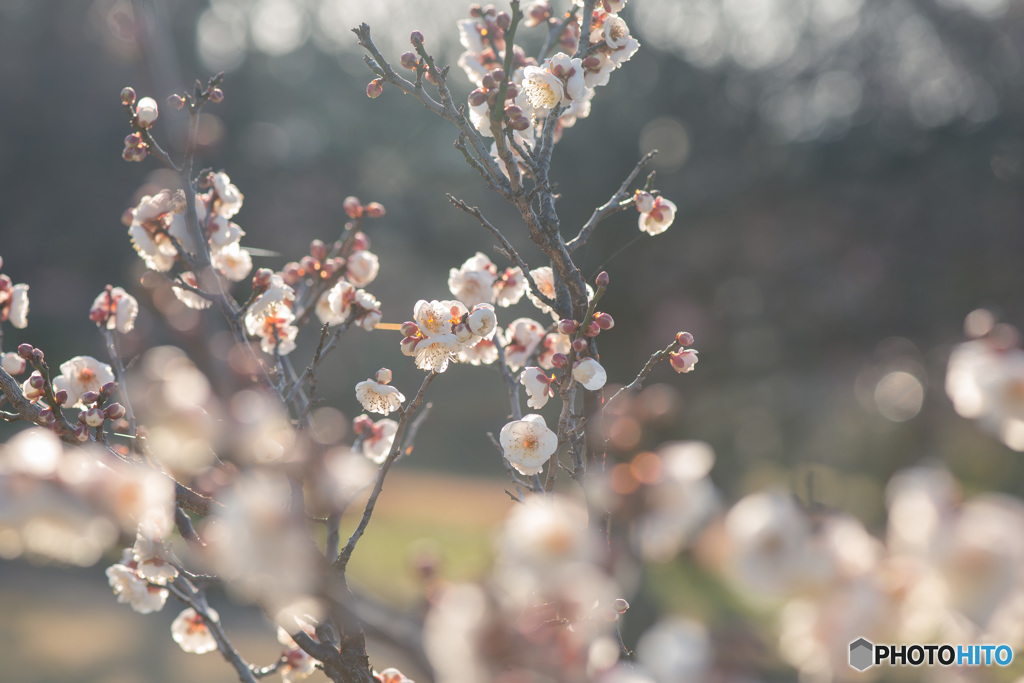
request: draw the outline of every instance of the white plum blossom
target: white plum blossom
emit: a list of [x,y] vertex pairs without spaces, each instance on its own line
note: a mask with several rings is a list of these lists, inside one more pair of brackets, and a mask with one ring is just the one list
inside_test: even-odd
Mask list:
[[174,209],[174,194],[169,190],[163,190],[155,195],[142,197],[137,206],[131,210],[132,222],[128,231],[134,248],[150,269],[161,272],[170,270],[177,255],[177,250],[167,234],[167,227],[170,221],[170,216]]
[[166,552],[159,528],[147,520],[139,525],[135,544],[132,549],[133,560],[136,564],[136,572],[140,578],[159,585],[165,585],[175,579],[178,575],[177,569],[164,558]]
[[370,433],[363,437],[361,445],[361,451],[367,458],[377,464],[382,464],[390,453],[399,424],[394,420],[385,418],[374,422],[369,429]]
[[379,679],[383,683],[416,683],[404,675],[401,671],[394,667],[390,667],[380,672],[374,672],[374,676]]
[[496,278],[497,269],[487,256],[478,251],[474,256],[469,258],[457,269],[451,269],[448,280],[449,289],[453,295],[469,308],[480,303],[493,303],[495,297],[494,286]]
[[260,338],[262,351],[268,354],[286,355],[296,348],[294,340],[297,334],[297,329],[293,324],[295,317],[290,307],[295,297],[294,289],[284,283],[280,276],[275,274],[271,279],[270,285],[248,309],[244,321],[249,334]]
[[346,261],[346,265],[345,276],[347,280],[357,287],[363,287],[371,283],[377,277],[379,270],[379,259],[375,254],[367,250],[359,250],[351,254]]
[[454,300],[429,301],[419,300],[414,307],[414,319],[423,335],[427,337],[432,337],[451,333],[453,325],[461,321],[462,316],[468,313],[468,308],[462,302]]
[[[211,214],[205,224],[209,244],[213,250],[219,249],[229,245],[238,243],[245,233],[237,224],[218,214]],[[172,228],[176,225],[172,221]],[[183,215],[181,220],[184,221]]]
[[[211,300],[191,290],[173,283],[171,287],[176,298],[188,308],[196,310],[202,310],[210,307],[212,304]],[[198,289],[198,281],[194,273],[190,271],[179,273],[180,280],[185,284],[194,289]]]
[[458,354],[458,361],[461,363],[467,363],[473,365],[490,364],[497,360],[497,348],[494,342],[490,339],[482,339],[471,345],[463,345]]
[[497,322],[496,316],[494,308],[491,304],[483,303],[474,306],[468,315],[467,322],[467,326],[472,334],[484,338],[488,338],[493,335]]
[[252,261],[250,252],[243,248],[236,240],[211,253],[212,264],[228,279],[235,282],[239,282],[247,278],[252,269]]
[[159,113],[157,102],[152,97],[144,97],[137,102],[135,109],[135,113],[139,124],[144,128],[149,128],[157,120]]
[[98,325],[108,330],[115,330],[123,334],[132,331],[139,309],[139,305],[136,299],[120,287],[108,287],[107,290],[98,295],[91,306],[89,314],[90,319]]
[[61,375],[53,379],[54,391],[66,390],[68,395],[66,405],[73,406],[79,403],[81,396],[90,391],[99,393],[102,387],[109,382],[113,382],[115,378],[111,367],[90,356],[77,356],[60,365]]
[[640,212],[638,223],[640,230],[654,236],[662,233],[673,223],[677,205],[661,196],[656,196],[650,201],[637,199],[637,207]]
[[[182,611],[172,622],[171,630],[173,639],[186,653],[203,654],[217,649],[217,644],[204,619],[195,609],[189,607]],[[219,620],[219,615],[215,610],[208,607],[206,611],[213,620]]]
[[505,457],[516,470],[525,475],[539,474],[543,470],[543,466],[557,450],[558,441],[557,434],[547,427],[544,417],[538,414],[529,414],[518,420],[507,423],[500,432],[499,441]]
[[396,388],[388,385],[391,379],[391,372],[383,367],[376,375],[376,379],[369,379],[358,383],[355,388],[356,396],[366,411],[386,415],[399,409],[405,400],[405,396]]
[[568,354],[571,349],[572,337],[556,332],[546,334],[543,338],[542,343],[543,350],[538,356],[538,363],[542,368],[549,369],[553,368],[553,358],[556,353]]
[[245,197],[231,181],[228,175],[222,171],[211,175],[214,193],[212,211],[218,215],[229,219],[238,213]]
[[381,306],[380,302],[371,294],[362,289],[355,291],[353,302],[357,309],[361,311],[356,317],[354,322],[367,331],[372,331],[382,319]]
[[529,287],[522,270],[518,267],[506,269],[495,281],[493,287],[494,294],[493,303],[501,307],[507,307],[517,304]]
[[7,319],[15,328],[24,329],[28,323],[27,317],[29,312],[29,299],[28,294],[29,286],[26,284],[16,284],[10,289],[9,308],[7,314]]
[[1005,349],[999,348],[989,339],[978,339],[961,344],[954,348],[948,362],[945,387],[957,413],[966,418],[978,420],[983,429],[997,435],[1009,448],[1024,452],[1024,350],[1017,348]]
[[525,388],[529,396],[527,404],[530,408],[540,409],[547,403],[548,399],[554,395],[551,385],[554,380],[554,376],[548,377],[540,367],[525,367],[520,374],[519,381]]
[[425,337],[417,343],[415,349],[415,361],[416,367],[422,370],[431,371],[440,373],[445,371],[453,355],[459,352],[463,345],[462,341],[453,333]]
[[590,358],[585,358],[575,362],[573,367],[572,374],[573,378],[578,382],[586,389],[592,391],[597,390],[604,386],[607,380],[607,373],[597,360]]
[[526,361],[533,353],[544,337],[544,328],[540,323],[528,318],[522,318],[512,321],[500,340],[505,348],[505,361],[512,370],[516,370],[524,366]]
[[168,589],[152,585],[137,575],[135,569],[124,562],[130,559],[130,551],[126,551],[126,556],[121,563],[113,565],[107,568],[106,573],[110,585],[119,603],[129,604],[134,611],[144,614],[160,611],[164,606],[169,595]]
[[23,373],[27,368],[27,361],[15,352],[6,352],[0,355],[0,366],[4,371],[13,376]]
[[327,324],[332,326],[341,324],[348,319],[355,296],[356,288],[346,280],[339,280],[331,289],[321,294],[315,307],[315,312],[322,324]]
[[568,105],[573,101],[587,99],[587,89],[584,78],[584,70],[580,58],[570,58],[566,53],[559,52],[540,66],[524,66],[522,85],[533,107],[539,110],[549,110],[561,105]]

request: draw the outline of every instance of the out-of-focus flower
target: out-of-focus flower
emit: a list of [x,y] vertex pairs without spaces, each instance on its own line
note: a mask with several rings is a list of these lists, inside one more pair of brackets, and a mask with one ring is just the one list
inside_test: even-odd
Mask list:
[[252,260],[250,252],[240,246],[239,242],[232,242],[212,252],[211,257],[212,264],[228,279],[235,282],[240,282],[248,277],[252,269]]
[[453,295],[469,308],[480,303],[493,303],[495,296],[494,286],[496,278],[497,268],[485,254],[478,252],[474,256],[469,258],[457,269],[451,269],[448,280],[449,289]]
[[295,318],[290,306],[295,297],[294,290],[283,282],[280,276],[274,275],[270,285],[248,309],[244,320],[248,334],[261,338],[261,348],[264,353],[286,355],[295,349],[294,340],[297,334],[297,328],[292,324]]
[[377,379],[369,379],[358,383],[355,389],[357,398],[368,412],[386,415],[399,409],[405,400],[405,396],[396,388],[387,384],[392,376],[389,370],[384,374],[385,368],[377,373]]
[[582,385],[585,389],[593,391],[599,389],[604,386],[607,380],[607,376],[606,372],[599,362],[592,358],[585,358],[575,362],[573,367],[572,374],[573,378]]
[[[193,608],[189,607],[182,611],[172,622],[171,631],[173,639],[186,653],[203,654],[217,649],[217,644],[204,619]],[[208,615],[215,620],[219,619],[217,612],[211,608],[207,608]]]
[[362,453],[369,459],[377,464],[382,464],[386,459],[392,448],[399,424],[391,419],[385,418],[375,422],[369,428],[369,433],[363,435],[361,446]]
[[1017,348],[1003,349],[990,339],[978,339],[958,345],[951,354],[948,363],[946,379],[946,391],[959,415],[978,421],[982,428],[997,435],[1009,448],[1024,452],[1024,350]]
[[396,668],[391,667],[379,672],[374,672],[374,676],[382,683],[416,683],[404,675],[401,671]]
[[242,206],[244,196],[231,181],[228,175],[222,172],[212,174],[212,182],[214,191],[212,211],[223,218],[230,219],[238,213]]
[[136,572],[140,578],[159,585],[165,585],[175,579],[178,575],[177,569],[164,558],[166,551],[160,531],[155,525],[148,521],[143,521],[139,526],[135,543],[132,549],[133,559],[136,564]]
[[543,466],[556,451],[558,443],[557,435],[547,427],[543,417],[537,413],[524,416],[521,420],[509,422],[502,428],[499,438],[505,457],[516,470],[525,475],[539,474],[543,470]]
[[28,294],[29,286],[26,284],[17,284],[10,288],[9,298],[5,306],[4,306],[8,321],[15,327],[23,330],[28,325],[29,301]]
[[380,302],[371,294],[362,289],[355,291],[353,302],[359,312],[353,322],[368,331],[372,331],[380,321],[382,319],[381,306]]
[[53,379],[54,391],[66,390],[68,394],[66,405],[72,406],[78,404],[82,395],[88,392],[94,392],[99,393],[104,385],[115,380],[111,367],[90,356],[77,356],[60,365],[61,375]]
[[359,250],[351,254],[346,261],[345,277],[356,287],[364,287],[369,284],[376,278],[379,271],[379,261],[378,256],[367,250]]
[[108,286],[106,290],[97,296],[92,305],[89,312],[90,319],[99,326],[109,330],[115,330],[123,334],[129,332],[133,329],[139,306],[137,300],[120,287],[112,287]]
[[500,274],[493,284],[493,303],[501,307],[508,307],[518,302],[529,287],[521,268],[514,268],[508,268]]
[[675,617],[660,621],[645,632],[637,642],[636,659],[641,669],[651,674],[656,683],[675,683],[681,681],[703,681],[712,664],[713,656],[710,638],[704,626],[692,620],[679,617]]
[[135,109],[136,116],[139,123],[143,128],[149,128],[157,120],[159,112],[157,103],[152,97],[145,97],[137,101]]
[[199,289],[198,285],[198,281],[194,273],[190,271],[186,271],[179,274],[180,281],[192,289],[189,289],[173,282],[171,288],[174,295],[180,301],[188,308],[196,310],[202,310],[210,307],[212,303],[211,300],[193,291]]
[[637,207],[640,212],[638,223],[640,230],[654,236],[662,233],[673,223],[677,209],[675,204],[661,196],[653,197],[649,212],[641,210],[641,200],[637,200]]
[[[278,626],[277,635],[279,643],[286,648],[282,656],[283,660],[277,671],[281,675],[283,683],[290,683],[307,678],[315,671],[317,661],[311,657],[297,645],[285,629]],[[306,632],[310,636],[315,638],[314,633]],[[308,631],[313,631],[311,626]]]
[[530,408],[541,409],[554,394],[552,386],[555,377],[546,375],[540,367],[525,367],[520,374],[519,381],[526,389],[529,396],[527,404]]
[[544,336],[544,328],[540,323],[528,318],[521,318],[513,321],[499,340],[505,347],[505,361],[512,370],[517,370],[524,366],[525,362],[533,353]]
[[13,376],[19,375],[25,371],[27,367],[27,361],[14,352],[7,352],[0,355],[0,366],[4,371]]
[[115,564],[107,568],[106,573],[110,585],[119,603],[129,604],[132,609],[142,614],[146,614],[161,610],[165,604],[169,593],[168,589],[150,584],[136,574],[135,569],[125,564]]

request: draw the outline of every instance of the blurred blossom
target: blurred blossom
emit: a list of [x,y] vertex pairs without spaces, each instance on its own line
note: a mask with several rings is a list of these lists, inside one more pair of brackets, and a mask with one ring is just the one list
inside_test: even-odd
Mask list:
[[298,435],[292,424],[289,416],[277,398],[262,390],[243,390],[235,394],[230,401],[231,429],[231,442],[229,447],[237,462],[265,465],[301,461],[304,454]]
[[710,638],[704,626],[692,620],[677,617],[660,621],[645,632],[639,639],[636,650],[636,659],[642,670],[646,670],[657,683],[675,683],[681,681],[699,681],[704,679],[712,663],[712,651]]
[[996,435],[1009,447],[1018,451],[1024,451],[1024,350],[1017,348],[1003,348],[996,338],[983,338],[961,344],[954,348],[949,359],[946,377],[946,391],[956,410],[961,416],[977,420],[982,428]]
[[903,422],[914,417],[920,412],[924,397],[924,388],[920,380],[911,373],[903,371],[894,371],[884,376],[878,383],[875,389],[874,396],[875,403],[880,414],[887,419],[894,422]]
[[259,0],[252,9],[250,13],[251,32],[254,46],[261,51],[269,55],[282,55],[294,51],[306,41],[309,29],[304,4],[293,0]]
[[[181,612],[172,623],[171,628],[172,638],[186,653],[203,654],[217,649],[217,643],[203,618],[190,606]],[[207,612],[214,621],[219,618],[218,613],[211,608],[207,608]]]

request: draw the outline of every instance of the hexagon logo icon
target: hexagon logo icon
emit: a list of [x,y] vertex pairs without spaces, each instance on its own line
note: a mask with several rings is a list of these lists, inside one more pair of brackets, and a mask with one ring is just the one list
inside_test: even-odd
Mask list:
[[849,662],[850,666],[859,671],[864,671],[873,665],[873,644],[868,641],[864,638],[859,638],[850,644]]

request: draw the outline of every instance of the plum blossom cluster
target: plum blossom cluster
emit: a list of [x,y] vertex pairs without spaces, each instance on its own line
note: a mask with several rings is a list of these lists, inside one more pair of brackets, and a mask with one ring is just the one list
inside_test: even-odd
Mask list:
[[413,320],[402,324],[401,331],[404,336],[401,342],[402,353],[415,359],[416,367],[429,372],[443,373],[451,362],[465,352],[468,359],[476,359],[478,363],[493,358],[488,354],[474,350],[477,345],[488,340],[494,335],[497,323],[493,305],[489,303],[477,303],[470,309],[460,301],[454,300],[431,301],[421,300],[414,306]]
[[[14,284],[8,275],[0,272],[0,323],[8,322],[15,328],[24,329],[28,323],[29,302],[28,295],[29,286],[25,284]],[[3,261],[0,257],[0,269],[3,265]],[[2,329],[0,329],[0,336],[2,336]]]

